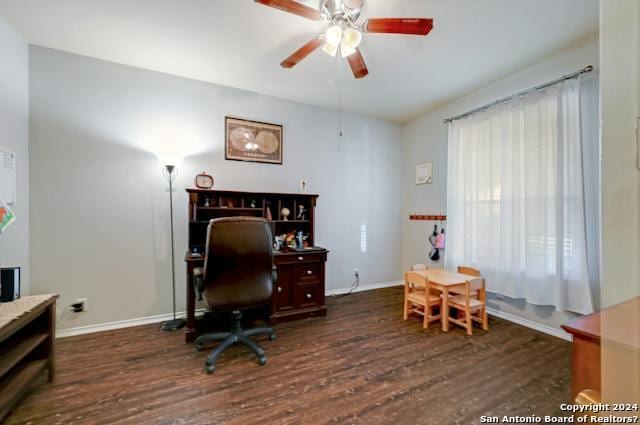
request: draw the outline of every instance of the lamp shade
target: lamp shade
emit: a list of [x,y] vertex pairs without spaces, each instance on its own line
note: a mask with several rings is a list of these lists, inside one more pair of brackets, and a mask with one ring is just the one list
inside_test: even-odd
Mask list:
[[341,44],[341,54],[343,58],[350,56],[356,52],[355,48],[353,47],[344,39]]
[[339,44],[332,44],[328,42],[323,46],[323,51],[329,55],[333,57],[335,57],[337,53]]
[[354,51],[360,45],[362,40],[362,36],[361,32],[355,29],[350,28],[345,30],[343,39]]
[[332,45],[339,45],[342,39],[343,33],[343,32],[340,26],[335,25],[329,28],[328,28],[325,34],[326,39],[327,43],[331,44]]

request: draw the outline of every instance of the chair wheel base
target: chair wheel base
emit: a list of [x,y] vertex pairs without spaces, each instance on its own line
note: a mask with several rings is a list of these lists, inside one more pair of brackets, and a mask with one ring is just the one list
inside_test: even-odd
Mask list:
[[207,374],[211,374],[214,372],[216,363],[226,349],[235,344],[241,344],[248,348],[258,358],[258,363],[262,366],[267,363],[267,359],[264,350],[254,341],[250,337],[258,335],[268,335],[269,339],[273,341],[276,337],[272,328],[266,327],[259,327],[246,330],[242,330],[240,322],[241,316],[240,311],[233,311],[233,317],[234,321],[230,332],[218,332],[202,334],[195,340],[195,346],[198,351],[203,351],[207,345],[214,341],[222,341],[210,354],[206,359],[204,369]]

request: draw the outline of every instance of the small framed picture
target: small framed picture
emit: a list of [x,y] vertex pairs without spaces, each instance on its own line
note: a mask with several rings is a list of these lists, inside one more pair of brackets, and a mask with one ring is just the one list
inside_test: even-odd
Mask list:
[[421,164],[416,166],[415,179],[415,185],[429,184],[433,183],[433,162],[426,162],[428,163]]

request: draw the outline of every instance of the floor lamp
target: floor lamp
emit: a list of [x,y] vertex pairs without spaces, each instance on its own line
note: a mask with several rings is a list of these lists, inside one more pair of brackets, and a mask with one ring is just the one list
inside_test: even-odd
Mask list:
[[181,318],[176,318],[176,307],[175,284],[175,259],[174,236],[173,204],[173,181],[177,173],[176,167],[173,165],[165,165],[163,172],[167,178],[169,183],[170,220],[171,257],[171,267],[172,289],[173,313],[173,319],[168,321],[163,324],[162,329],[165,331],[175,331],[185,326],[186,324],[185,320]]

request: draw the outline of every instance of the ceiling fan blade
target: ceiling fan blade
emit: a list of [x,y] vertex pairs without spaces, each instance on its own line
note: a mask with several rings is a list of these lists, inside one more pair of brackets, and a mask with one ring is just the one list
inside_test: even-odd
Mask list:
[[356,79],[360,79],[366,77],[369,73],[366,65],[359,48],[356,48],[356,52],[346,58],[348,62]]
[[294,14],[313,20],[318,20],[321,18],[321,14],[318,10],[297,2],[293,0],[254,0],[258,3],[278,9],[286,12]]
[[284,68],[292,68],[313,52],[323,44],[323,40],[318,36],[307,43],[282,62],[281,65]]
[[379,19],[370,19],[364,23],[364,31],[370,33],[385,33],[400,34],[419,35],[426,36],[433,29],[433,19],[419,18],[420,19],[404,18],[383,18]]

